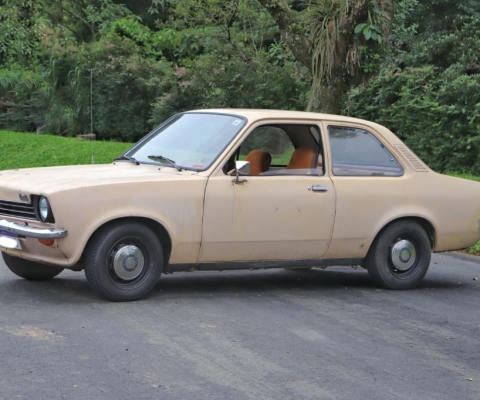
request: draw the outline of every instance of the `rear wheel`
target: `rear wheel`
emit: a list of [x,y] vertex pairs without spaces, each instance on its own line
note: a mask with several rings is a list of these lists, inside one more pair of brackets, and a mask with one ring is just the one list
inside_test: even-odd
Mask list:
[[365,261],[365,265],[370,275],[376,283],[384,287],[392,289],[409,289],[415,287],[424,277],[429,267],[431,256],[431,244],[428,236],[424,229],[418,224],[412,221],[399,221],[389,226],[377,237],[368,253]]
[[94,234],[89,243],[84,254],[85,272],[87,280],[91,288],[102,297],[114,301],[128,301],[135,300],[145,297],[155,286],[163,270],[164,258],[162,246],[155,233],[145,225],[135,222],[122,223],[118,222],[104,227]]
[[39,281],[51,279],[59,274],[63,271],[63,268],[50,266],[16,257],[10,255],[2,251],[2,256],[4,261],[6,265],[12,272],[18,276],[28,280],[34,280]]

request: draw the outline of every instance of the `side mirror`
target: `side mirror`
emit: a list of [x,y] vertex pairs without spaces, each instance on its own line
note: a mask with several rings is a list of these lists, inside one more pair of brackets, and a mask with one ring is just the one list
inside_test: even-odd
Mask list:
[[240,184],[246,182],[246,179],[242,179],[241,180],[240,175],[248,175],[250,172],[250,162],[248,161],[236,161],[235,164],[236,172],[236,176],[234,180],[233,179],[233,183],[238,184]]

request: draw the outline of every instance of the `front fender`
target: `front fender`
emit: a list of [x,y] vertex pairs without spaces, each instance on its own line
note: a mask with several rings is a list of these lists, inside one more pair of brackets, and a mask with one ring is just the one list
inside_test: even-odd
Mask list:
[[188,263],[197,261],[201,238],[203,210],[203,199],[206,182],[205,178],[196,177],[187,181],[152,182],[148,185],[112,185],[81,188],[51,195],[49,199],[55,216],[55,225],[68,230],[68,236],[57,240],[58,245],[62,252],[68,260],[68,265],[73,265],[78,262],[90,238],[98,228],[111,221],[122,218],[137,217],[146,218],[161,224],[169,234],[172,242],[172,250],[170,258],[170,262]]

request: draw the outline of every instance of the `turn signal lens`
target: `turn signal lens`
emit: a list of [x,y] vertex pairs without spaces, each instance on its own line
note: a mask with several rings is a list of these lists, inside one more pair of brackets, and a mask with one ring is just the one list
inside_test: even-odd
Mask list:
[[50,246],[54,244],[54,239],[38,239],[39,242],[45,245]]

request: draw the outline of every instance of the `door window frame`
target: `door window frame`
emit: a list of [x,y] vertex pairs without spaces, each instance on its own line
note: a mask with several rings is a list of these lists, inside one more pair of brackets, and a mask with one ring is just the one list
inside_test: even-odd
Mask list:
[[[280,119],[272,120],[266,119],[253,122],[252,124],[244,127],[244,131],[238,135],[236,139],[232,142],[232,146],[225,154],[225,155],[218,163],[210,176],[225,176],[224,167],[228,162],[238,151],[241,145],[254,130],[262,126],[271,125],[275,126],[288,125],[298,125],[311,127],[314,126],[318,129],[320,140],[319,142],[310,131],[311,139],[319,146],[321,143],[322,155],[322,162],[323,174],[317,176],[329,176],[329,143],[325,133],[326,129],[323,120],[286,120]],[[257,176],[250,176],[250,178],[257,178]],[[307,176],[307,174],[303,175],[297,175],[299,176]],[[280,176],[289,176],[287,175],[277,175]]]

